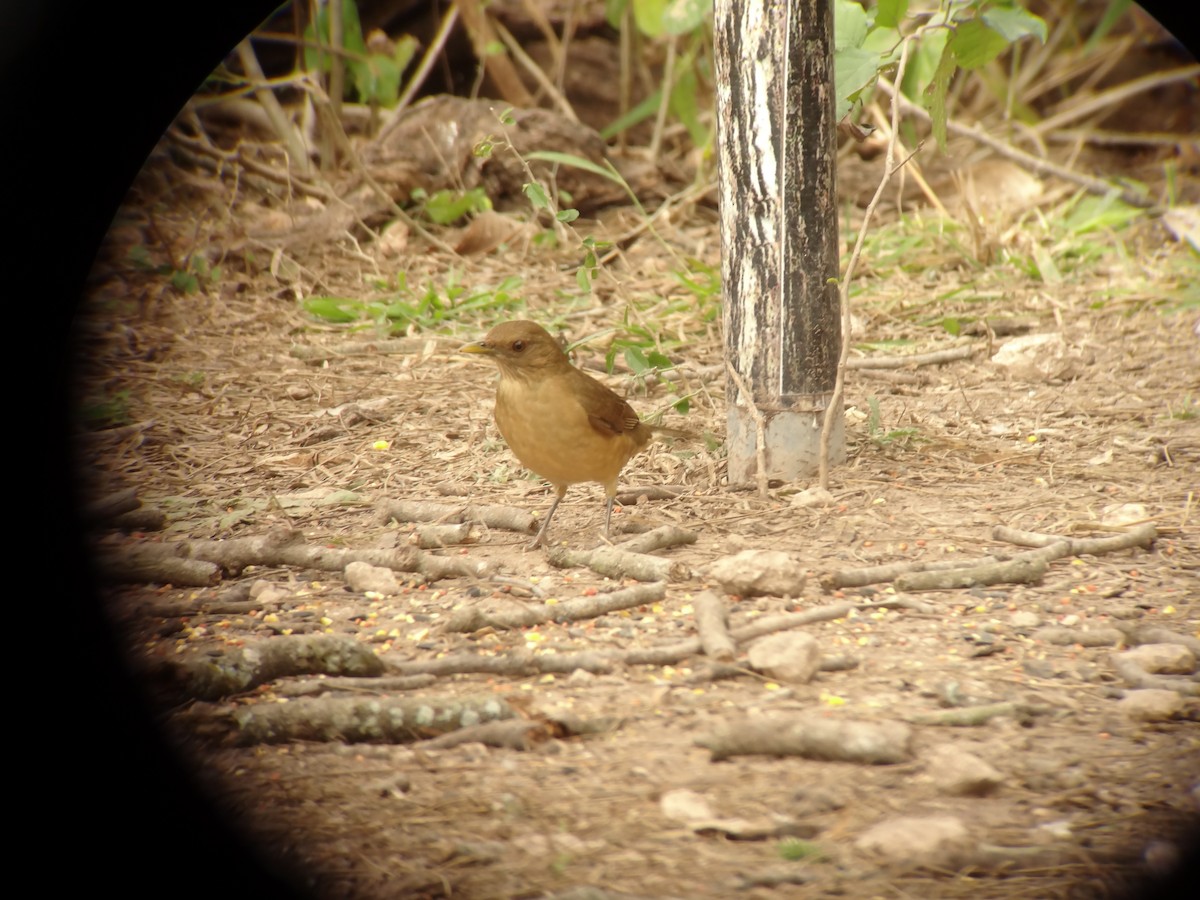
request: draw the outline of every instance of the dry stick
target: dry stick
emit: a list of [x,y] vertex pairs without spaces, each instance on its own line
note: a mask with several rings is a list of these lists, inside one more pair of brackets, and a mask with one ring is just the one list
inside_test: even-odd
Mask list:
[[387,663],[388,671],[396,675],[411,675],[428,674],[439,676],[466,674],[485,674],[524,677],[545,674],[569,674],[579,669],[596,674],[609,674],[615,665],[623,661],[620,654],[605,652],[559,653],[554,654],[536,653],[523,648],[507,648],[503,656],[481,656],[465,653],[425,660],[405,660]]
[[[893,102],[891,132],[888,139],[883,176],[865,212],[846,271],[839,285],[839,298],[841,310],[841,345],[833,393],[825,411],[820,438],[818,483],[821,489],[829,491],[829,465],[830,445],[836,416],[840,414],[845,388],[845,375],[850,348],[851,323],[849,289],[857,263],[862,251],[870,223],[884,191],[894,172],[899,166],[894,167],[896,145],[899,127],[899,105]],[[926,30],[924,26],[903,40],[896,78],[902,82],[907,64],[909,48],[912,41]]]
[[188,696],[202,700],[215,700],[230,694],[240,693],[284,676],[321,674],[358,677],[378,676],[384,673],[384,664],[367,645],[345,636],[319,634],[314,635],[274,637],[239,648],[225,648],[217,657],[199,651],[187,659],[169,664],[179,677],[178,683]]
[[665,63],[661,82],[662,86],[659,106],[657,111],[649,149],[649,160],[652,167],[658,168],[667,112],[669,107],[677,60],[676,38],[669,34],[667,42],[667,57]]
[[250,38],[246,38],[238,44],[237,51],[248,79],[259,85],[255,87],[254,92],[256,98],[262,106],[280,139],[288,149],[292,162],[300,172],[308,174],[311,169],[307,152],[299,136],[289,121],[278,100],[271,89],[265,86],[267,80],[250,44]]
[[995,526],[992,535],[993,539],[1030,547],[1046,547],[1059,542],[1065,542],[1068,546],[1068,555],[1101,555],[1135,547],[1147,549],[1152,545],[1157,536],[1157,529],[1153,522],[1141,524],[1125,533],[1103,538],[1081,539],[1069,539],[1047,534],[1023,531],[1002,526]]
[[493,25],[496,29],[502,41],[520,64],[548,94],[562,113],[574,123],[579,124],[579,119],[568,99],[561,93],[549,79],[545,72],[528,55],[505,26],[496,20]]
[[1034,130],[1041,134],[1057,130],[1060,126],[1108,108],[1114,107],[1136,94],[1179,81],[1190,80],[1200,73],[1200,65],[1195,64],[1161,72],[1152,73],[1105,90],[1035,124]]
[[[971,128],[948,118],[945,127],[954,134],[967,137],[1026,168],[1038,174],[1047,174],[1080,186],[1092,193],[1103,196],[1115,193],[1124,203],[1156,213],[1162,212],[1154,203],[1143,196],[1100,179],[1078,173],[1020,150],[987,134],[979,128]],[[929,113],[897,92],[894,85],[881,78],[878,85],[907,113],[926,123],[932,121]]]
[[[391,213],[408,227],[437,248],[455,257],[460,256],[454,249],[426,229],[399,206],[395,200],[367,169],[347,136],[338,119],[333,119],[331,123],[334,136],[353,168],[368,186],[384,203]],[[314,96],[317,102],[328,106],[329,98],[318,84],[310,83],[307,88]],[[361,227],[370,233],[374,234],[354,208],[339,195],[337,199],[355,214]]]
[[1102,146],[1137,146],[1141,145],[1160,146],[1174,146],[1194,143],[1197,136],[1193,134],[1166,132],[1122,132],[1099,129],[1062,129],[1046,136],[1046,140],[1057,143],[1076,143],[1080,142]]
[[600,547],[592,550],[580,551],[557,547],[548,550],[547,559],[550,564],[558,568],[568,568],[576,566],[585,566],[600,574],[613,578],[633,578],[642,582],[665,581],[679,582],[688,580],[692,575],[691,570],[684,563],[646,554],[630,552],[616,547]]
[[[726,369],[747,404],[756,428],[756,480],[758,495],[765,499],[768,495],[768,478],[766,466],[766,450],[765,420],[755,404],[753,396],[741,375],[729,360],[726,360]],[[826,458],[824,434],[822,434],[822,460]]]
[[1200,696],[1200,683],[1196,683],[1190,676],[1153,674],[1146,671],[1133,659],[1122,653],[1112,653],[1108,659],[1119,676],[1132,688],[1140,690],[1169,690],[1191,696]]
[[663,600],[666,593],[666,582],[655,582],[636,586],[604,594],[576,597],[554,604],[538,604],[507,611],[491,611],[475,606],[465,606],[454,612],[442,627],[446,632],[463,633],[478,631],[486,627],[497,629],[525,628],[550,622],[560,623],[578,621]]
[[406,743],[480,722],[514,718],[515,712],[504,699],[490,695],[477,697],[453,698],[369,698],[300,699],[284,704],[265,703],[238,708],[230,715],[237,727],[236,743],[242,745],[303,740],[321,741]]
[[1053,713],[1053,708],[1014,702],[999,702],[999,703],[934,712],[913,714],[905,718],[909,723],[923,725],[941,725],[967,727],[983,725],[995,718],[1001,717],[1014,718],[1022,722],[1029,721],[1033,716]]
[[939,571],[928,571],[906,574],[895,579],[894,586],[897,591],[906,592],[926,590],[947,590],[1005,583],[1037,583],[1045,573],[1051,561],[1067,555],[1068,545],[1065,540],[1048,547],[1016,555],[1011,559],[990,564]]
[[[534,0],[522,0],[522,5],[526,13],[544,38],[552,58],[554,71],[561,72],[565,62],[565,51],[542,6]],[[571,3],[572,8],[578,4]],[[574,11],[569,9],[568,15]]]
[[395,130],[402,118],[402,113],[411,103],[417,92],[423,84],[453,29],[458,17],[458,6],[452,3],[448,8],[434,37],[394,109],[390,111],[389,121],[381,128],[375,140],[384,141]]
[[667,549],[678,546],[695,543],[699,537],[696,533],[670,525],[664,525],[641,534],[628,540],[622,541],[618,546],[620,550],[637,553],[651,553],[657,550]]
[[528,107],[533,105],[532,98],[519,76],[510,59],[505,54],[492,54],[489,47],[495,39],[494,23],[481,0],[454,0],[461,13],[464,26],[470,38],[476,57],[483,72],[490,75],[502,100],[515,106]]
[[246,146],[245,142],[241,142],[236,150],[226,152],[203,141],[184,135],[176,129],[171,129],[168,133],[169,140],[190,152],[213,158],[223,163],[235,163],[250,172],[261,177],[294,190],[298,193],[308,195],[327,202],[335,202],[337,198],[332,191],[296,175],[281,173],[275,168],[244,156],[242,151]]
[[429,675],[416,675],[407,677],[389,677],[361,678],[336,676],[332,677],[308,678],[291,681],[283,681],[273,686],[272,693],[281,697],[290,697],[313,696],[338,692],[348,692],[362,694],[384,694],[400,691],[409,691],[429,687],[436,682],[436,677]]
[[845,366],[850,369],[886,369],[916,366],[935,365],[968,358],[979,353],[987,347],[982,344],[969,344],[943,350],[905,356],[865,357],[848,360]]
[[401,523],[409,522],[476,523],[492,528],[498,528],[528,534],[534,533],[536,523],[534,517],[524,510],[515,507],[492,505],[452,504],[422,501],[383,501],[378,506],[378,521],[385,522],[392,518]]
[[823,589],[829,591],[847,587],[859,587],[882,582],[890,582],[903,575],[919,572],[944,571],[998,563],[1000,560],[995,555],[970,560],[906,561],[839,571],[822,575],[819,580]]
[[701,646],[707,656],[721,662],[729,662],[735,658],[736,646],[727,628],[728,603],[712,591],[706,590],[695,596],[693,600],[694,616]]
[[712,733],[695,738],[694,744],[710,750],[714,762],[738,755],[759,754],[777,756],[799,756],[812,759],[842,761],[870,764],[893,764],[908,761],[912,756],[913,730],[906,724],[895,720],[867,721],[839,718],[823,718],[816,713],[781,716],[754,716],[727,723]]
[[491,571],[491,565],[483,561],[472,561],[462,557],[441,557],[423,553],[415,548],[345,550],[307,544],[299,531],[283,528],[276,528],[262,535],[224,540],[190,540],[179,544],[190,558],[215,563],[227,572],[240,572],[250,565],[271,566],[289,566],[327,571],[341,571],[352,562],[361,562],[402,572],[416,572],[431,580],[459,576],[483,577]]

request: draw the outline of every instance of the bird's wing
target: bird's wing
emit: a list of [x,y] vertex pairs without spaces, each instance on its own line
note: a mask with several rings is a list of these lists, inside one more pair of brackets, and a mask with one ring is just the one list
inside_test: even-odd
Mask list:
[[629,433],[638,427],[640,421],[636,413],[629,404],[608,388],[578,370],[573,369],[576,393],[587,414],[589,422],[596,431],[607,436],[618,436]]

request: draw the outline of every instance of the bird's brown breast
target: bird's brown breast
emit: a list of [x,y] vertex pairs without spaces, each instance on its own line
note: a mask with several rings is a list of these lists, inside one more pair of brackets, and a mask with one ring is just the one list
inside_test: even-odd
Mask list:
[[558,487],[581,482],[595,481],[604,485],[610,494],[614,492],[619,473],[630,457],[649,441],[652,431],[640,422],[632,408],[613,392],[570,365],[539,372],[531,378],[503,376],[497,388],[495,415],[498,428],[521,463]]

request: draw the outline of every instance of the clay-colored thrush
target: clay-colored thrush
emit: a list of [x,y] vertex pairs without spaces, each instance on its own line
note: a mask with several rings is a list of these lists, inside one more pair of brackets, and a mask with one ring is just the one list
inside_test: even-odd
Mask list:
[[617,394],[571,364],[562,348],[544,328],[531,321],[520,320],[498,324],[482,340],[464,345],[460,351],[487,355],[497,363],[500,373],[495,402],[495,422],[519,462],[554,485],[555,498],[532,545],[542,545],[553,515],[570,484],[595,481],[603,486],[607,495],[605,531],[608,535],[619,473],[630,457],[646,445],[656,431],[678,433],[670,429],[649,426],[641,421],[631,406]]

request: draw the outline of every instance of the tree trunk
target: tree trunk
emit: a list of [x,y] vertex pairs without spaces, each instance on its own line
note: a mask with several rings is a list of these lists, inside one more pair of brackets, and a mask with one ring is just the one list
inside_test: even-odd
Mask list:
[[[726,359],[737,375],[727,380],[729,482],[752,481],[758,471],[760,428],[765,477],[792,480],[817,473],[822,419],[835,383],[841,336],[837,283],[839,269],[835,171],[836,139],[834,113],[833,23],[830,0],[715,0],[719,180]],[[831,436],[830,460],[839,462],[845,457],[843,418],[838,415]]]

